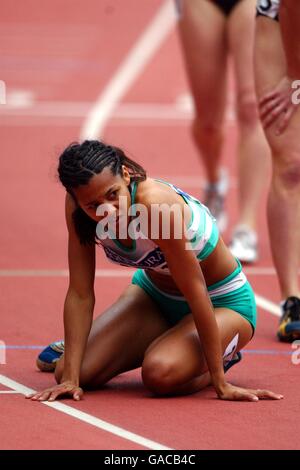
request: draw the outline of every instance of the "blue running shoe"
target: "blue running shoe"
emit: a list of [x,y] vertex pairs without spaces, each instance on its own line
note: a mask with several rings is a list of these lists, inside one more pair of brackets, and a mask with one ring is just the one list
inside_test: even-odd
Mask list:
[[39,355],[37,359],[36,364],[39,370],[43,372],[54,372],[56,365],[56,363],[60,358],[64,352],[64,342],[63,340],[52,343],[43,350]]
[[238,352],[237,352],[229,362],[224,365],[224,372],[226,373],[230,368],[236,364],[241,361],[242,357],[242,355],[240,351]]

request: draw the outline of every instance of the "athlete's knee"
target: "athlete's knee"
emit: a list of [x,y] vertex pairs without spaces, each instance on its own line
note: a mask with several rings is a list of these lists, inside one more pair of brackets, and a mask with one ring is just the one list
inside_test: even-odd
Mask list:
[[210,138],[215,139],[223,135],[223,124],[220,122],[202,118],[196,116],[192,123],[192,132],[193,136],[197,139]]
[[237,118],[240,126],[245,129],[251,129],[257,125],[259,121],[259,117],[257,104],[256,97],[254,91],[253,92],[241,93],[237,101]]
[[298,159],[293,159],[290,161],[280,165],[274,165],[273,174],[273,179],[284,189],[289,191],[298,190],[300,187],[300,154]]
[[163,358],[158,355],[150,354],[145,357],[142,367],[142,378],[145,386],[152,392],[157,395],[164,395],[171,394],[175,386],[177,373],[178,368],[176,367],[175,363],[164,357]]

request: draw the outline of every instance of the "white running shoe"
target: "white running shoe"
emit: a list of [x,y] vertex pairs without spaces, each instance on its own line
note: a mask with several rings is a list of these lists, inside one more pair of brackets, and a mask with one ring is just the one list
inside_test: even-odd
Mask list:
[[205,186],[204,204],[206,205],[217,222],[218,227],[221,233],[225,231],[227,227],[228,223],[228,219],[227,214],[225,210],[225,197],[228,191],[228,175],[226,170],[223,167],[220,171],[220,177],[218,183],[207,183]]
[[231,242],[229,246],[231,253],[237,258],[241,261],[247,263],[254,263],[258,258],[258,245],[256,232],[245,225],[239,225],[234,230]]

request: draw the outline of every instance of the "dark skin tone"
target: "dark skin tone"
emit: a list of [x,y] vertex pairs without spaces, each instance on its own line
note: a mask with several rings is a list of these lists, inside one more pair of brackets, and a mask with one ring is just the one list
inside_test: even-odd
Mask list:
[[[223,279],[236,268],[236,262],[223,242],[219,241],[213,253],[200,265],[193,251],[186,249],[187,240],[172,237],[175,220],[171,218],[171,239],[165,240],[160,235],[154,240],[164,253],[171,275],[165,277],[163,283],[161,275],[151,272],[150,275],[158,287],[167,292],[180,291],[189,303],[192,312],[171,330],[165,322],[158,309],[139,286],[129,286],[117,302],[94,322],[91,330],[94,301],[93,289],[95,265],[95,248],[80,246],[72,225],[72,213],[75,207],[74,200],[68,195],[66,201],[66,216],[69,233],[69,252],[70,284],[65,304],[64,318],[65,330],[65,353],[56,368],[56,379],[60,384],[29,396],[35,400],[54,400],[65,393],[78,401],[82,396],[81,384],[100,386],[119,373],[141,366],[144,383],[153,393],[171,395],[193,393],[212,382],[219,398],[226,400],[239,400],[256,401],[261,398],[278,399],[282,396],[266,390],[250,390],[234,386],[226,382],[223,369],[222,355],[224,348],[235,334],[239,332],[238,350],[252,338],[252,329],[250,323],[233,311],[223,308],[214,310],[207,292],[207,286]],[[123,167],[123,175],[113,175],[107,167],[100,174],[93,176],[87,185],[74,189],[74,195],[81,208],[94,220],[99,221],[96,211],[98,206],[105,203],[110,213],[120,216],[119,196],[125,196],[128,209],[132,199],[129,191],[130,177],[127,168]],[[136,202],[144,205],[150,215],[152,204],[178,204],[183,210],[186,205],[183,199],[169,187],[148,177],[137,185]],[[184,363],[177,368],[172,366],[172,373],[163,373],[171,356]],[[139,332],[138,343],[131,344],[130,331],[134,337],[134,329]],[[122,353],[121,364],[119,355],[114,359],[114,351],[120,346]],[[120,241],[130,247],[133,242],[128,238]],[[149,214],[150,231],[152,221]],[[162,378],[168,376],[168,383]],[[145,329],[148,318],[149,324]]]
[[[109,169],[104,169],[101,175],[107,180],[107,184],[104,185],[104,189],[99,191],[97,185],[97,178],[91,180],[89,184],[79,189],[74,190],[74,194],[80,198],[78,200],[82,209],[92,218],[97,222],[101,219],[95,214],[97,207],[101,204],[106,204],[111,205],[111,211],[118,210],[119,206],[118,199],[121,196],[126,197],[128,201],[127,209],[130,204],[130,194],[127,186],[125,189],[121,182],[114,178]],[[201,267],[205,281],[207,286],[214,284],[228,275],[237,267],[236,261],[233,257],[221,238],[220,238],[217,246],[209,258],[201,262]],[[162,200],[164,203],[177,204],[184,210],[186,204],[180,195],[174,192],[170,187],[151,178],[147,178],[146,181],[139,183],[136,198],[136,203],[144,204],[151,194],[156,194],[158,201]],[[172,277],[160,274],[149,269],[147,272],[153,281],[164,291],[178,293],[178,289]],[[129,238],[126,240],[122,239],[121,243],[128,247],[132,247],[132,242]],[[126,184],[129,182],[127,177]]]

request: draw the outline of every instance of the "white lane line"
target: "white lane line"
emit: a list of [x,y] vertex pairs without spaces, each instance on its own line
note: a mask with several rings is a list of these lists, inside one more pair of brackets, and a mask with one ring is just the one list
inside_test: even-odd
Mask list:
[[[69,275],[68,270],[0,270],[0,278],[3,277],[68,277]],[[95,277],[106,278],[129,278],[133,276],[134,270],[132,269],[120,270],[115,270],[104,269],[100,270],[96,270]],[[262,296],[255,294],[256,302],[259,307],[270,313],[279,317],[281,316],[281,311],[279,306]]]
[[[69,273],[68,269],[0,269],[0,277],[68,277]],[[97,269],[94,276],[101,278],[112,278],[116,277],[125,278],[133,276],[134,269],[126,268],[128,269]],[[273,267],[262,267],[260,268],[244,268],[243,270],[246,275],[253,275],[257,276],[264,275],[275,275],[276,273]]]
[[[68,102],[60,101],[46,102],[40,101],[35,103],[19,106],[8,103],[5,107],[0,109],[0,116],[24,117],[28,118],[32,117],[43,118],[70,118],[70,120],[81,119],[85,117],[93,105],[93,102]],[[127,120],[158,121],[165,120],[169,121],[178,120],[191,120],[194,115],[193,110],[187,110],[180,108],[175,103],[122,103],[117,106],[110,117],[113,120]],[[226,116],[226,122],[229,123],[235,121],[234,115],[228,110]]]
[[14,390],[11,390],[7,391],[0,391],[0,394],[19,394],[20,392]]
[[276,273],[275,268],[271,266],[267,267],[268,266],[263,267],[262,266],[258,267],[243,267],[243,270],[246,275],[255,275],[253,276],[260,275],[276,275]]
[[[70,272],[66,269],[57,270],[53,269],[47,270],[48,269],[43,270],[27,269],[4,269],[0,271],[0,277],[68,277]],[[95,277],[109,277],[107,278],[116,277],[131,277],[135,271],[132,269],[119,270],[109,269],[102,269],[100,270],[96,270]]]
[[255,297],[257,305],[264,310],[278,317],[282,316],[281,315],[280,307],[276,304],[265,298],[257,294],[255,294]]
[[11,89],[7,94],[7,106],[12,109],[17,109],[30,108],[34,105],[35,101],[35,95],[33,91],[32,90],[16,89]]
[[[150,440],[117,426],[113,425],[94,416],[76,409],[57,401],[58,402],[40,402],[41,404],[73,417],[79,420],[103,430],[152,450],[173,450],[170,448],[162,445],[154,441]],[[23,385],[3,375],[0,375],[0,383],[7,387],[12,389],[17,392],[26,395],[30,394],[36,391]]]
[[[18,270],[8,269],[6,270],[0,270],[0,277],[69,277],[69,270]],[[133,276],[134,269],[119,270],[119,269],[101,269],[96,271],[95,276],[101,278],[129,278]],[[260,295],[256,294],[255,296],[257,305],[261,308],[276,316],[281,317],[281,311],[279,306],[264,297]],[[261,273],[262,275],[266,275],[266,271],[264,269]],[[275,274],[275,271],[273,272],[268,271],[267,274]],[[259,276],[259,271],[254,274]],[[249,274],[246,270],[245,268],[244,273]]]
[[83,124],[80,134],[80,139],[95,139],[102,135],[105,125],[112,114],[118,102],[126,93],[142,71],[148,62],[156,52],[167,37],[172,29],[176,20],[173,2],[172,0],[167,0],[162,5],[155,16],[117,70],[115,74],[96,101]]
[[[68,277],[69,274],[68,270],[0,270],[0,277]],[[95,276],[101,278],[131,278],[134,272],[134,269],[128,269],[124,270],[116,269],[101,269],[96,271]],[[255,296],[257,305],[264,310],[276,316],[281,317],[281,311],[279,306],[264,297],[257,294]],[[272,275],[276,274],[274,268],[245,268],[244,271],[246,274],[261,275]]]
[[[165,181],[169,181],[176,185],[182,187],[183,185],[186,189],[191,188],[200,190],[204,189],[206,185],[206,181],[200,176],[190,176],[186,175],[179,176],[181,175],[159,174],[161,175],[150,174],[151,178],[164,180]],[[237,178],[235,177],[230,177],[229,184],[229,189],[237,189],[238,185]],[[253,268],[248,269],[261,269],[259,268]]]

